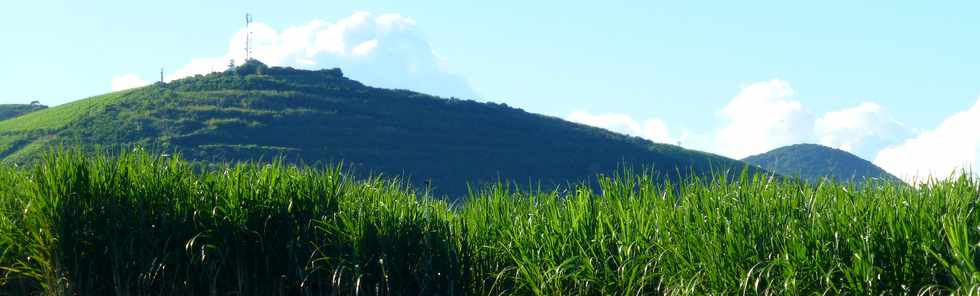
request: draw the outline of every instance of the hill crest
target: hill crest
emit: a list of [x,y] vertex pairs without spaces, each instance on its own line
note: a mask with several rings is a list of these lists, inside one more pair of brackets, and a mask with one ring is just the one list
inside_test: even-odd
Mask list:
[[697,174],[707,175],[710,170],[742,170],[744,163],[716,155],[648,141],[495,103],[442,98],[405,90],[374,88],[345,77],[340,69],[306,70],[266,66],[258,61],[251,61],[228,71],[197,76],[89,98],[0,122],[0,155],[5,161],[28,162],[43,153],[45,147],[79,146],[90,150],[100,148],[124,148],[135,145],[182,153],[188,159],[208,164],[282,157],[288,162],[325,163],[343,162],[359,172],[404,176],[421,187],[431,184],[440,192],[458,196],[467,193],[468,185],[507,180],[524,185],[540,185],[544,188],[591,179],[594,174],[613,174],[623,166],[651,167],[666,176]]
[[764,168],[780,175],[800,177],[810,182],[819,182],[823,177],[838,181],[854,181],[858,183],[862,183],[869,178],[897,182],[902,182],[897,178],[870,162],[846,151],[821,145],[804,143],[780,147],[767,152],[742,159],[742,161]]

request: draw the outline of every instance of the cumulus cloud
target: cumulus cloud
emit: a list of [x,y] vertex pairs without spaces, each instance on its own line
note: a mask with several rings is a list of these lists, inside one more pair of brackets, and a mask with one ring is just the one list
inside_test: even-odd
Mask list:
[[[376,15],[366,12],[358,12],[334,22],[314,20],[307,23],[278,30],[264,23],[253,23],[251,28],[253,44],[252,57],[272,66],[289,66],[298,68],[313,69],[340,67],[347,76],[373,86],[408,89],[437,95],[473,98],[477,96],[465,79],[450,72],[446,67],[445,59],[437,55],[422,34],[413,19],[397,14],[386,14]],[[249,31],[244,28],[231,36],[227,52],[220,56],[196,58],[167,77],[168,80],[226,70],[231,59],[240,64],[246,57],[244,45]]]
[[720,112],[721,117],[726,121],[725,125],[716,133],[716,152],[737,159],[764,152],[777,147],[809,140],[813,138],[813,116],[805,110],[800,102],[792,99],[795,93],[788,82],[777,79],[754,83],[744,87],[740,91]]
[[887,145],[896,143],[912,134],[910,130],[889,115],[883,107],[874,102],[864,102],[856,106],[817,115],[808,110],[801,102],[795,99],[796,92],[788,82],[778,79],[753,83],[743,87],[740,91],[719,113],[724,123],[715,135],[714,151],[733,158],[739,159],[783,146],[800,143],[815,143],[844,150],[869,159],[878,151]]
[[826,113],[815,121],[815,130],[819,143],[826,146],[833,147],[854,153],[869,159],[889,144],[894,144],[913,135],[910,130],[902,123],[891,117],[882,106],[874,102],[863,102],[857,106],[836,111]]
[[944,178],[962,169],[972,170],[976,168],[977,161],[980,157],[980,115],[980,97],[977,102],[970,108],[946,118],[939,126],[934,129],[923,132],[918,135],[899,144],[888,147],[881,151],[874,160],[875,164],[909,182],[923,181],[929,177]]
[[593,114],[586,111],[577,111],[565,116],[566,120],[594,126],[663,143],[682,143],[687,147],[709,151],[737,159],[765,152],[782,146],[800,143],[817,143],[854,153],[863,158],[872,159],[878,151],[887,146],[898,143],[912,135],[912,131],[900,122],[892,118],[884,108],[875,102],[864,102],[856,106],[817,115],[811,112],[799,101],[794,99],[796,92],[788,82],[777,78],[768,81],[756,82],[743,87],[717,114],[721,120],[719,128],[714,131],[699,133],[683,129],[679,137],[672,135],[665,122],[658,118],[640,121],[626,114],[616,113]]
[[656,142],[664,143],[677,144],[686,139],[687,135],[684,133],[678,138],[672,137],[666,124],[663,120],[656,118],[645,120],[641,122],[626,114],[614,113],[592,114],[585,111],[576,111],[566,116],[566,120],[602,128],[623,134],[640,137]]
[[111,91],[117,91],[139,87],[144,86],[149,84],[148,82],[142,79],[138,76],[134,74],[127,74],[114,77],[111,82]]

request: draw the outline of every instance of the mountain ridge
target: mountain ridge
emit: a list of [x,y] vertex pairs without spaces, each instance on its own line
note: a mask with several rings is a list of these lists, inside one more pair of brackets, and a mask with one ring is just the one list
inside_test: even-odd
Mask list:
[[651,167],[664,175],[707,175],[710,170],[762,170],[725,157],[666,144],[660,144],[496,103],[441,98],[411,91],[370,87],[345,77],[340,69],[302,70],[267,66],[254,60],[224,72],[202,75],[84,99],[0,122],[0,157],[7,162],[28,162],[42,154],[45,147],[78,146],[90,150],[101,148],[125,148],[136,145],[177,152],[192,160],[210,164],[281,157],[288,162],[329,163],[342,162],[361,172],[412,177],[412,183],[421,187],[433,184],[437,191],[455,196],[463,195],[474,185],[504,180],[518,183],[541,184],[546,188],[589,180],[597,174],[611,174],[624,167]]

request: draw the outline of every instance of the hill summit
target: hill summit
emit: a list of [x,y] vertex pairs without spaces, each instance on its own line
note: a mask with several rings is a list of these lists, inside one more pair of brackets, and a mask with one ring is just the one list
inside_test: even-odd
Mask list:
[[877,179],[896,182],[901,182],[901,180],[870,162],[851,153],[838,149],[815,144],[796,144],[777,148],[765,153],[748,157],[742,160],[748,163],[756,165],[781,175],[799,177],[811,182],[817,182],[825,178],[842,182],[853,181],[860,184],[870,179]]
[[591,179],[596,174],[616,172],[621,165],[651,168],[666,175],[702,174],[714,170],[741,170],[746,164],[725,157],[652,142],[521,110],[503,104],[437,97],[411,91],[370,87],[345,77],[340,69],[308,70],[267,66],[254,60],[224,72],[201,75],[93,97],[38,111],[0,122],[0,159],[11,162],[29,162],[45,151],[45,147],[78,146],[87,150],[104,149],[124,149],[136,145],[180,153],[187,159],[204,164],[281,158],[292,163],[342,163],[359,173],[403,176],[418,186],[431,186],[438,193],[459,196],[467,192],[468,186],[501,180],[546,187]]

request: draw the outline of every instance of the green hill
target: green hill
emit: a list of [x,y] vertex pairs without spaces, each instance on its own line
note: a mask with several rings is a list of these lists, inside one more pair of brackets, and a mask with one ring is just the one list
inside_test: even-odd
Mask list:
[[32,112],[38,110],[43,109],[48,107],[43,105],[37,104],[0,104],[0,120],[4,120],[15,117]]
[[780,175],[800,177],[810,182],[818,182],[824,177],[840,181],[853,181],[860,183],[869,178],[873,178],[899,182],[900,180],[872,163],[846,151],[815,144],[798,144],[778,148],[762,154],[747,157],[742,161],[756,165]]
[[713,170],[742,169],[745,163],[715,155],[652,142],[525,111],[502,104],[440,98],[410,91],[369,87],[345,77],[339,69],[312,71],[265,66],[255,60],[232,70],[88,98],[0,122],[0,158],[9,162],[27,163],[46,151],[46,147],[80,146],[87,150],[128,148],[135,145],[179,153],[189,160],[207,164],[246,160],[267,160],[281,156],[288,162],[318,163],[343,162],[359,173],[403,176],[419,186],[432,185],[437,193],[459,196],[466,193],[470,184],[508,180],[521,185],[539,185],[544,188],[589,179],[596,174],[616,172],[623,164],[654,169],[666,175],[702,174]]

